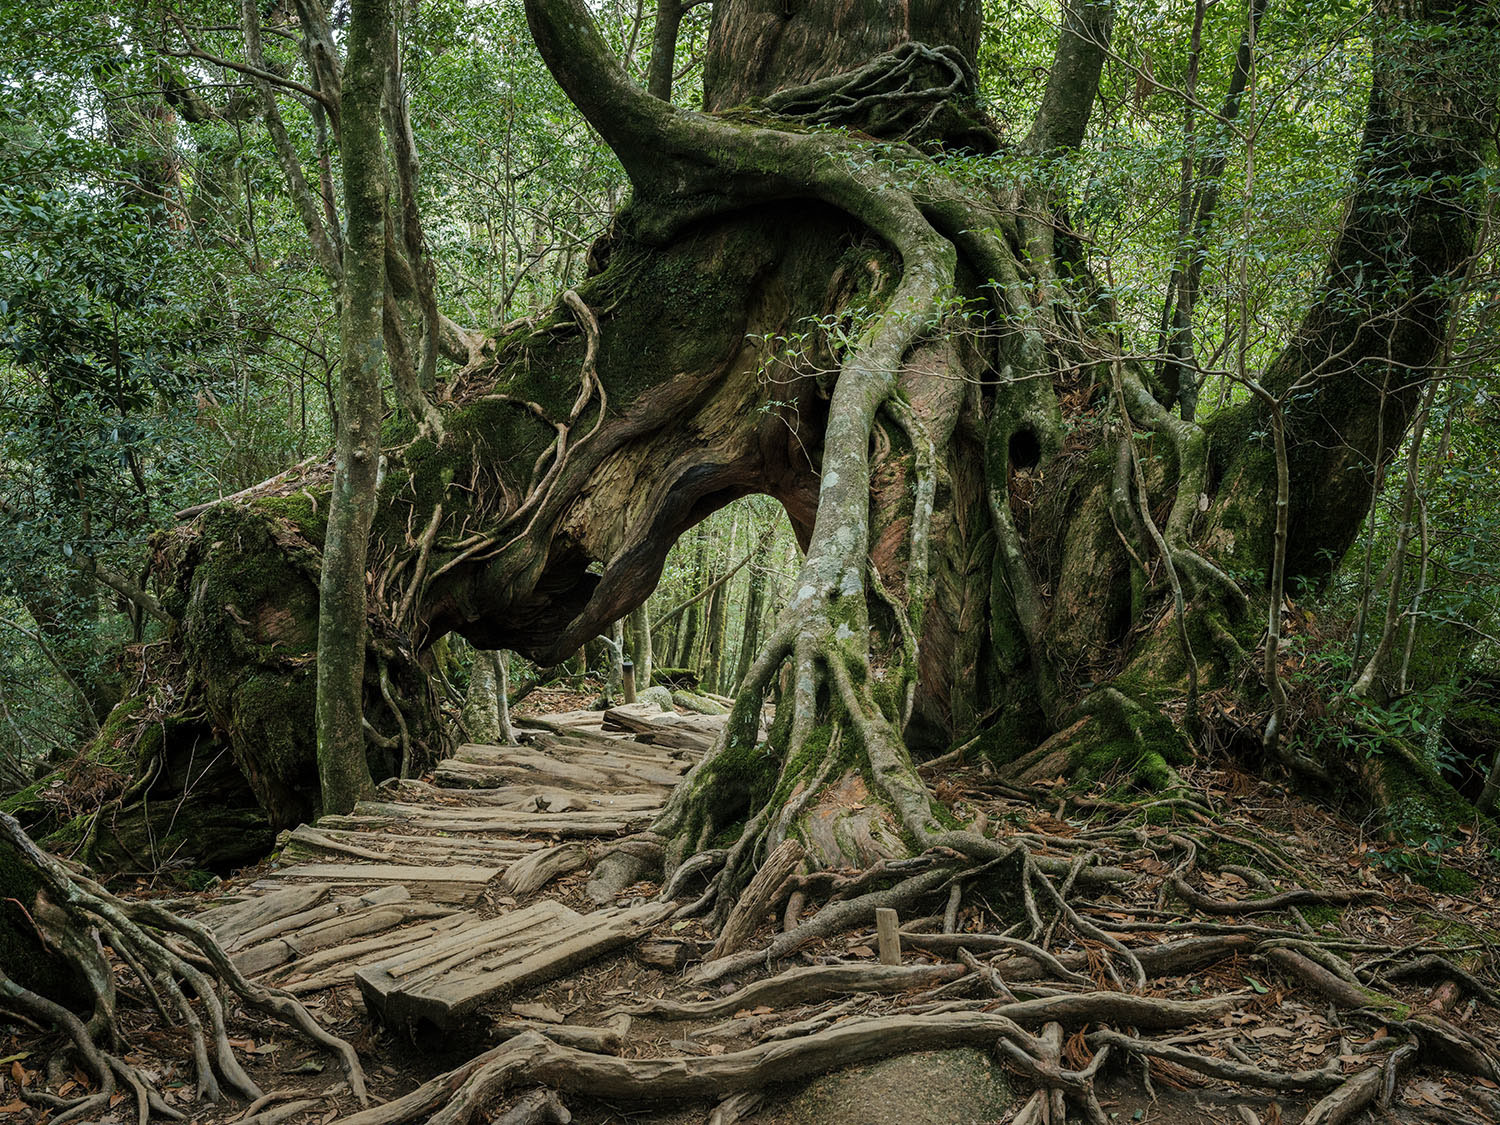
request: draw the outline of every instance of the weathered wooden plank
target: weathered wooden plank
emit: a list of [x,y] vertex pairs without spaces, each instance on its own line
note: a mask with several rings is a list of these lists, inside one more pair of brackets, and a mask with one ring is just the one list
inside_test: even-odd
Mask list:
[[660,809],[650,809],[628,812],[575,812],[556,815],[474,807],[431,807],[401,803],[379,802],[360,802],[355,807],[354,816],[342,818],[349,826],[404,823],[415,827],[459,833],[475,832],[574,837],[612,836],[628,834],[648,825]]
[[472,902],[478,899],[486,886],[503,872],[504,867],[463,864],[445,865],[417,865],[378,863],[308,863],[293,866],[274,873],[256,886],[276,887],[288,880],[306,880],[334,885],[354,885],[402,883],[422,897],[442,902]]
[[244,934],[275,920],[302,912],[318,904],[327,893],[327,887],[310,894],[306,888],[278,890],[251,898],[245,901],[211,909],[198,916],[196,920],[207,926],[226,947]]
[[437,950],[419,951],[360,969],[355,976],[368,1007],[393,1025],[426,1021],[442,1029],[452,1028],[482,1002],[506,997],[518,989],[553,978],[641,936],[674,908],[671,904],[650,903],[640,907],[600,911],[582,917],[555,903],[542,903],[449,936]]
[[440,797],[457,804],[534,811],[544,804],[549,811],[594,807],[628,807],[632,804],[660,804],[666,791],[675,786],[689,763],[653,763],[642,765],[614,761],[580,762],[550,758],[534,752],[529,756],[480,762],[448,760],[434,770],[433,785],[420,788],[409,785],[402,788],[401,799]]
[[418,946],[479,921],[478,916],[466,911],[460,911],[421,924],[379,934],[359,941],[314,952],[277,971],[271,978],[277,985],[296,995],[303,995],[353,981],[354,972],[363,965],[374,963],[402,951]]
[[[435,904],[405,901],[392,901],[368,906],[332,917],[305,929],[283,933],[269,940],[247,948],[233,956],[234,963],[248,976],[256,976],[278,966],[325,948],[342,945],[354,939],[384,932],[411,921],[444,916],[453,912],[449,909]],[[384,888],[389,891],[406,891],[405,886]]]
[[[506,767],[496,768],[490,765],[446,762],[434,774],[435,785],[407,782],[401,789],[402,799],[418,803],[441,800],[463,806],[504,809],[512,811],[557,813],[573,811],[635,811],[659,807],[665,798],[667,787],[639,785],[630,791],[599,790],[577,787],[563,787],[523,779],[517,784],[513,771]],[[451,788],[448,769],[464,774],[464,784],[483,782],[485,788]]]
[[506,864],[547,846],[537,841],[415,835],[370,831],[355,831],[326,827],[324,817],[316,827],[303,825],[282,835],[279,841],[284,859],[321,859],[329,855],[353,855],[385,862],[397,856],[410,862],[443,864],[451,862],[496,865]]
[[677,748],[647,744],[631,739],[622,739],[607,743],[583,742],[569,734],[544,734],[536,737],[530,746],[508,747],[502,750],[512,753],[531,749],[571,761],[582,762],[604,761],[651,766],[667,766],[694,759],[697,753]]
[[622,708],[615,708],[605,712],[604,729],[629,732],[637,741],[651,745],[706,751],[722,731],[727,717],[696,715],[690,717],[669,713],[649,717],[632,713]]

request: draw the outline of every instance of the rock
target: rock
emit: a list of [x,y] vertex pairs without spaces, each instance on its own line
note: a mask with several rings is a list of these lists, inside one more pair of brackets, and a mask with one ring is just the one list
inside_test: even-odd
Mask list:
[[827,1125],[831,1122],[857,1122],[861,1125],[985,1125],[1002,1119],[1016,1099],[1002,1069],[984,1051],[969,1048],[911,1053],[848,1068],[812,1079],[797,1092],[762,1109],[754,1118],[756,1125]]
[[674,711],[673,701],[673,693],[670,689],[659,686],[654,686],[644,690],[638,694],[638,702],[642,704],[649,704],[656,707],[658,711]]
[[671,693],[672,701],[679,706],[698,714],[709,715],[723,715],[728,714],[729,709],[716,701],[698,693],[681,690],[676,690]]

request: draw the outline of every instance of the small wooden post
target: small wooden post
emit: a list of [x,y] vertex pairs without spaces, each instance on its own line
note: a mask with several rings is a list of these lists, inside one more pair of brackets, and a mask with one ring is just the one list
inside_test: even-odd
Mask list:
[[621,663],[621,675],[623,696],[626,704],[633,704],[637,702],[634,664],[629,657],[624,657]]
[[880,963],[888,965],[899,965],[902,961],[897,910],[889,908],[877,908],[875,912],[879,959]]

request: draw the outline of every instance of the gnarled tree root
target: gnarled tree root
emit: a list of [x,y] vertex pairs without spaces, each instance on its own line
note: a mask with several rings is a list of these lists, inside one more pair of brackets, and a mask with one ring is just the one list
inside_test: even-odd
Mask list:
[[207,929],[151,903],[122,901],[85,876],[71,874],[59,861],[39,849],[11,816],[0,813],[0,841],[37,875],[46,909],[32,914],[40,938],[66,960],[76,965],[94,995],[94,1011],[87,1027],[68,1010],[0,974],[0,992],[12,1005],[66,1033],[100,1084],[100,1092],[64,1106],[58,1120],[69,1120],[92,1113],[100,1098],[114,1093],[116,1077],[134,1091],[140,1123],[153,1114],[168,1118],[181,1117],[151,1092],[151,1082],[109,1050],[124,1039],[118,1023],[113,975],[105,962],[101,978],[99,946],[109,949],[134,973],[164,1023],[179,1019],[187,1031],[194,1060],[198,1098],[219,1101],[225,1090],[253,1101],[263,1094],[236,1059],[229,1040],[219,986],[226,985],[248,1006],[288,1024],[338,1056],[353,1093],[363,1103],[368,1102],[363,1072],[353,1048],[321,1027],[295,997],[247,981]]
[[1026,1045],[1036,1042],[1024,1027],[1050,1023],[1111,1021],[1143,1027],[1170,1028],[1224,1015],[1230,1008],[1229,1000],[1168,1001],[1105,992],[1007,1004],[992,1012],[966,1012],[850,1020],[806,1037],[764,1044],[722,1056],[632,1060],[600,1055],[557,1045],[540,1034],[524,1034],[423,1085],[404,1097],[346,1118],[347,1125],[398,1125],[443,1107],[430,1118],[432,1125],[463,1125],[504,1091],[520,1084],[543,1083],[558,1091],[623,1100],[648,1101],[710,1099],[803,1078],[896,1053],[966,1046],[987,1047],[1002,1039]]

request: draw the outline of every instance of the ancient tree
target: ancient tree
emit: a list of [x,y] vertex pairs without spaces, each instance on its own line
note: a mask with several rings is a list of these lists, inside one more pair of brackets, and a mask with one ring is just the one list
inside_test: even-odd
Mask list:
[[[1176,329],[1162,358],[1122,355],[1109,298],[1057,195],[1042,182],[979,183],[946,155],[1000,150],[1000,135],[1039,160],[1081,144],[1109,46],[1110,6],[1070,8],[1035,119],[996,128],[973,96],[980,6],[891,0],[846,7],[723,0],[715,6],[702,113],[677,108],[628,80],[579,0],[531,0],[527,10],[537,44],[559,83],[620,158],[634,191],[590,256],[590,277],[541,317],[483,345],[439,316],[444,353],[466,360],[436,407],[424,397],[385,426],[383,475],[368,541],[366,748],[377,779],[444,752],[423,653],[446,633],[552,665],[643,604],[674,541],[709,512],[752,492],[780,501],[807,551],[792,600],[745,669],[727,734],[654,827],[669,866],[730,838],[718,889],[727,904],[777,842],[796,835],[817,864],[865,863],[950,838],[911,757],[969,743],[1022,778],[1125,770],[1143,785],[1169,788],[1206,726],[1246,751],[1376,800],[1448,799],[1417,753],[1395,752],[1360,770],[1287,748],[1278,665],[1280,591],[1323,576],[1354,540],[1373,493],[1372,467],[1395,451],[1441,358],[1456,283],[1476,250],[1473,174],[1488,156],[1489,125],[1453,94],[1483,12],[1466,4],[1376,5],[1374,74],[1354,193],[1302,325],[1267,369],[1236,371],[1248,401],[1196,419],[1192,341]],[[332,479],[314,464],[202,512],[158,540],[154,578],[186,682],[277,825],[317,812],[312,675]],[[413,301],[413,244],[386,237],[386,282]],[[1219,692],[1243,697],[1232,723],[1203,702]],[[774,684],[783,703],[762,734],[762,707]]]

